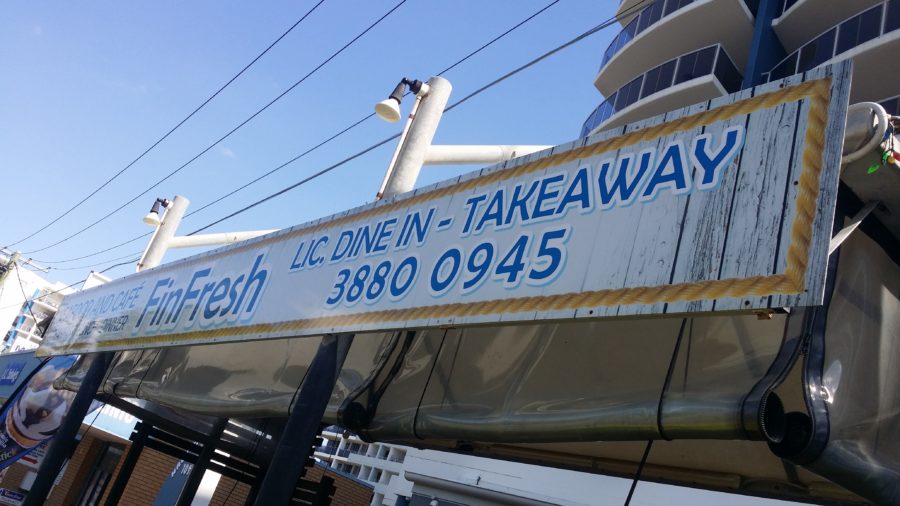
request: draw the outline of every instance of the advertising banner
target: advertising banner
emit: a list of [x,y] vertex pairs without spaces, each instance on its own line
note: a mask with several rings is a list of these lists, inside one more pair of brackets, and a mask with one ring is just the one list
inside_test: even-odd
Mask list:
[[23,504],[25,496],[24,494],[4,488],[0,488],[0,504],[6,505],[17,506]]
[[65,297],[37,353],[58,354],[349,332],[549,320],[750,310],[821,304],[838,180],[849,87],[849,65],[840,64],[800,76],[669,113],[665,117],[606,132],[330,217],[155,268]]
[[26,383],[5,405],[0,413],[0,469],[4,469],[55,435],[75,396],[75,392],[64,390],[58,390],[53,387],[53,382],[67,371],[76,362],[77,356],[61,356],[52,358],[33,374]]

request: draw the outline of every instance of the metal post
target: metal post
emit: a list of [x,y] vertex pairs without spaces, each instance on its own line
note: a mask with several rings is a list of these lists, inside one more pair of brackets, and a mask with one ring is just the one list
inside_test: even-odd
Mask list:
[[77,444],[76,435],[113,358],[113,351],[94,354],[93,360],[68,411],[57,433],[53,438],[33,484],[22,506],[36,506],[44,504],[56,478],[64,462],[71,454]]
[[115,480],[108,494],[105,506],[116,506],[124,492],[130,477],[139,458],[152,426],[149,422],[142,421],[134,438],[126,456],[119,470]]
[[213,431],[198,457],[197,461],[193,465],[190,473],[179,495],[176,506],[190,506],[205,473],[207,466],[215,451],[217,442],[227,425],[228,418],[221,418],[214,427]]
[[402,147],[399,153],[391,175],[385,186],[383,193],[384,198],[412,190],[419,174],[436,131],[439,122],[450,95],[452,87],[449,81],[440,77],[433,77],[428,82],[430,88],[417,110],[415,119],[411,123]]
[[137,272],[160,265],[163,257],[169,246],[169,241],[173,238],[189,204],[189,200],[181,196],[175,196],[172,201],[166,209],[162,220],[148,243],[147,247],[137,265]]
[[322,418],[353,339],[353,334],[324,335],[300,389],[296,402],[292,409],[282,433],[281,439],[270,462],[254,505],[267,506],[288,504],[292,497],[298,480],[312,452],[312,446],[319,431]]
[[769,70],[786,56],[786,52],[772,26],[772,22],[782,1],[778,0],[760,0],[754,20],[754,26],[750,50],[745,69],[742,85],[742,89],[747,89],[763,83],[763,73]]

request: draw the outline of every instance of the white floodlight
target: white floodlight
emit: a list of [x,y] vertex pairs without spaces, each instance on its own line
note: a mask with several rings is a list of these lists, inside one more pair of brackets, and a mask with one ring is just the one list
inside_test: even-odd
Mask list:
[[143,218],[143,222],[147,224],[155,227],[160,225],[161,220],[159,215],[160,207],[168,207],[169,201],[165,199],[157,198],[148,214]]
[[377,115],[386,121],[392,123],[399,121],[401,117],[400,104],[408,86],[414,94],[418,95],[427,93],[428,85],[418,80],[410,80],[404,77],[398,84],[388,98],[376,104],[375,109]]

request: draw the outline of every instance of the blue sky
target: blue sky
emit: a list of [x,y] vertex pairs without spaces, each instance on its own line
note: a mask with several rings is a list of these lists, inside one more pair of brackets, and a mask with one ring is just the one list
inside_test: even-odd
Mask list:
[[[0,21],[0,54],[5,79],[0,80],[0,167],[6,216],[0,229],[0,246],[9,245],[44,225],[127,164],[237,72],[312,6],[312,2],[165,1],[145,2],[27,2],[6,5]],[[51,263],[92,253],[150,230],[140,221],[156,197],[187,196],[195,209],[302,152],[370,113],[402,76],[427,79],[546,5],[550,0],[465,1],[443,2],[409,0],[375,29],[260,116],[158,188],[94,228],[58,246],[34,253],[116,208],[163,175],[181,165],[299,79],[399,1],[328,1],[211,103],[135,166],[73,213],[35,237],[12,247],[54,268],[46,277],[72,284],[107,261],[143,249],[143,240],[86,260]],[[602,98],[592,84],[603,51],[620,27],[614,25],[478,96],[445,116],[434,141],[443,144],[559,144],[577,137],[581,123]],[[450,103],[612,16],[616,1],[565,0],[446,75],[455,88]],[[217,231],[283,228],[372,201],[395,145],[390,143],[313,182],[211,229]],[[191,231],[398,132],[401,124],[388,124],[374,118],[335,141],[242,192],[184,221],[181,233]],[[641,484],[633,504],[664,504],[674,497],[669,487]],[[431,184],[475,167],[429,167],[423,170],[419,185]],[[676,496],[718,505],[723,496],[680,489]],[[729,496],[730,504],[767,504],[773,501]],[[130,264],[108,272],[115,278],[134,271]],[[171,260],[197,251],[178,251],[165,257]],[[625,481],[614,480],[625,491]]]
[[[6,207],[15,213],[0,230],[0,246],[9,245],[50,221],[127,164],[239,70],[312,6],[312,2],[253,3],[199,1],[186,3],[166,2],[101,3],[11,5],[0,23],[0,48],[7,78],[0,82],[0,108],[7,128],[0,138],[0,171],[17,189],[5,192]],[[80,208],[35,237],[12,247],[56,268],[49,277],[72,283],[85,276],[91,265],[143,249],[143,240],[92,258],[60,264],[48,263],[85,255],[148,231],[140,220],[157,196],[186,195],[195,209],[302,152],[370,113],[375,102],[385,97],[402,76],[427,79],[546,5],[550,0],[493,2],[427,2],[410,0],[360,40],[260,116],[159,187],[94,228],[56,247],[36,252],[106,214],[188,160],[300,78],[400,1],[346,2],[329,0],[211,103],[137,164]],[[581,123],[602,98],[591,84],[602,53],[616,29],[610,29],[593,36],[488,91],[444,116],[435,143],[558,144],[577,137]],[[455,87],[451,102],[612,16],[613,2],[563,1],[446,75]],[[392,142],[318,180],[214,228],[219,231],[282,228],[371,201],[395,146]],[[399,131],[400,126],[372,118],[347,134],[244,191],[185,220],[181,230],[184,234]],[[424,169],[419,184],[436,182],[476,167],[433,167]],[[108,272],[115,277],[129,273],[131,265]],[[167,261],[192,252],[170,252]]]

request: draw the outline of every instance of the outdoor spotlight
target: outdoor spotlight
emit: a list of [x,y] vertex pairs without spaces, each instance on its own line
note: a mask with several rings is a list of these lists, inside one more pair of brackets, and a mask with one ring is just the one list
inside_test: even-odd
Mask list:
[[143,222],[149,225],[154,226],[159,226],[160,222],[160,217],[159,215],[160,207],[168,207],[170,201],[166,199],[161,198],[157,198],[148,214],[143,218]]
[[402,98],[406,91],[407,85],[411,91],[418,96],[420,92],[427,92],[428,86],[421,81],[403,78],[398,84],[388,98],[376,104],[375,109],[377,115],[386,121],[392,123],[399,121],[401,116],[400,111],[400,105]]

